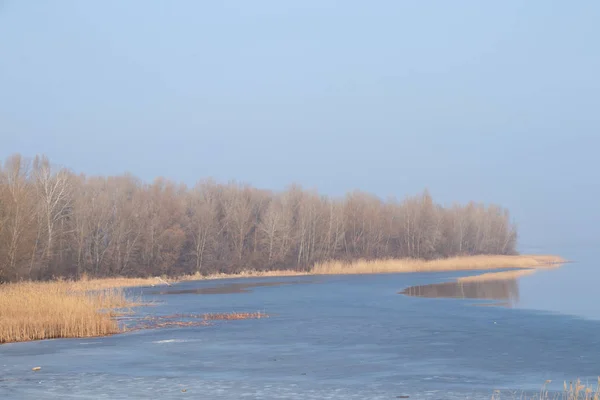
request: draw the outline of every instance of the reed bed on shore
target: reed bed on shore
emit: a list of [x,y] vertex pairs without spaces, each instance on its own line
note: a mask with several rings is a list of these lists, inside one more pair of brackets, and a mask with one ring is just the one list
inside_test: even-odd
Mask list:
[[[209,279],[311,275],[395,273],[408,272],[430,272],[464,270],[484,270],[508,268],[523,269],[552,268],[566,261],[556,256],[534,255],[520,255],[518,256],[470,256],[433,260],[399,259],[347,262],[334,261],[317,264],[307,272],[282,270],[276,271],[246,271],[235,275],[217,274],[208,276],[190,275],[171,280],[164,277],[136,278],[119,278],[89,279],[85,276],[78,281],[25,282],[0,285],[0,343],[56,338],[72,338],[110,335],[122,331],[114,317],[124,309],[138,305],[138,302],[126,297],[122,288],[128,287],[145,286],[170,285],[179,281]],[[222,317],[207,315],[206,320],[259,318],[259,315],[230,314]],[[462,279],[499,279],[498,275],[484,274],[478,277]],[[531,272],[513,271],[517,274],[526,274]]]
[[507,271],[495,272],[484,273],[479,275],[469,276],[457,278],[456,281],[461,283],[474,282],[484,282],[515,279],[534,274],[537,270],[532,268],[528,268],[526,269],[519,269]]
[[565,260],[557,256],[543,255],[518,255],[514,256],[502,255],[482,255],[480,256],[472,256],[456,257],[432,260],[406,259],[362,260],[352,262],[333,261],[316,264],[310,271],[314,274],[364,274],[387,273],[432,272],[467,270],[481,270],[511,268],[547,268],[565,263]]
[[0,343],[26,341],[56,338],[76,338],[108,335],[120,332],[119,324],[114,318],[118,310],[129,307],[135,304],[126,298],[122,290],[118,288],[108,288],[92,292],[88,292],[75,289],[72,283],[68,282],[54,281],[56,282],[27,282],[4,285],[0,285]]
[[580,379],[568,383],[563,382],[563,392],[549,391],[547,387],[551,382],[551,380],[546,381],[539,393],[531,396],[520,395],[516,395],[513,393],[502,393],[502,391],[496,391],[491,398],[493,400],[512,399],[533,400],[600,400],[600,376],[595,384],[583,384]]

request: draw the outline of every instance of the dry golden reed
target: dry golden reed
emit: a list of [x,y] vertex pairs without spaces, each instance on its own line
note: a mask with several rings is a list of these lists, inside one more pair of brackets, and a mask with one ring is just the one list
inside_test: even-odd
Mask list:
[[78,291],[95,291],[115,288],[148,286],[167,285],[171,284],[165,279],[160,277],[138,278],[115,277],[107,278],[95,278],[91,279],[84,275],[78,281],[68,281],[72,289]]
[[331,261],[317,264],[312,268],[311,273],[316,274],[364,274],[387,273],[432,272],[467,270],[480,270],[510,268],[542,268],[556,266],[566,261],[558,256],[536,255],[519,255],[515,256],[499,255],[482,255],[480,256],[472,256],[456,257],[434,260],[404,259],[362,260],[350,262]]
[[[530,397],[526,396],[521,396],[518,398],[525,400],[600,400],[600,376],[595,385],[583,385],[580,379],[570,383],[564,382],[563,385],[563,390],[561,393],[551,392],[547,390],[547,385],[551,383],[551,380],[547,380],[538,394]],[[506,396],[502,396],[501,391],[496,391],[491,398],[493,400],[501,400],[502,398],[513,399],[515,398],[514,392]]]
[[528,268],[526,269],[519,269],[507,271],[485,273],[478,275],[457,278],[456,281],[461,283],[476,282],[485,282],[502,280],[503,281],[520,278],[526,276],[534,274],[537,270],[533,268]]
[[212,280],[236,278],[270,277],[302,276],[311,274],[308,272],[290,270],[273,270],[267,271],[249,270],[245,270],[235,274],[214,273],[216,274],[207,275],[195,274],[182,276],[177,278],[176,281],[208,280]]
[[130,330],[153,329],[179,327],[194,327],[211,325],[211,321],[227,321],[236,320],[259,319],[269,318],[268,314],[261,312],[230,312],[228,313],[185,314],[176,314],[161,316],[148,316],[143,318],[131,327]]
[[232,312],[230,313],[212,313],[204,314],[203,317],[206,320],[238,320],[255,319],[268,318],[267,314],[260,312],[246,312],[242,313],[238,312]]
[[549,268],[558,266],[566,261],[560,257],[547,255],[522,255],[514,256],[492,255],[483,255],[481,256],[466,256],[432,260],[406,259],[360,260],[353,262],[330,261],[317,264],[308,271],[280,270],[263,271],[251,270],[245,270],[236,274],[225,274],[219,273],[208,275],[195,274],[182,276],[175,278],[169,282],[166,278],[155,277],[147,278],[124,278],[120,277],[100,279],[83,279],[72,283],[77,290],[97,290],[118,287],[150,286],[165,285],[182,281],[203,280],[213,280],[233,278],[271,277],[301,276],[327,274],[362,274],[416,272],[433,272],[463,270],[479,270],[509,268]]
[[31,282],[0,285],[0,343],[16,342],[55,338],[67,338],[101,336],[112,334],[120,332],[119,323],[114,319],[115,309],[128,307],[133,304],[124,296],[122,289],[104,289],[93,292],[87,292],[77,288],[77,284],[66,282],[58,281],[54,282]]

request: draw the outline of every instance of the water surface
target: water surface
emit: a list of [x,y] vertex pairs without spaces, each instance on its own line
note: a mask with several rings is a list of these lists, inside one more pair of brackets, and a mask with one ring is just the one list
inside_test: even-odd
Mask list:
[[[461,298],[416,297],[397,294],[410,287],[422,287],[426,293],[446,294],[454,280],[470,273],[409,274],[319,277],[317,285],[314,277],[233,279],[225,281],[184,282],[173,287],[177,294],[161,294],[154,288],[134,289],[133,293],[155,302],[155,306],[138,309],[138,315],[163,315],[226,312],[266,312],[273,315],[269,319],[217,322],[209,326],[145,330],[104,338],[73,340],[53,340],[0,346],[0,399],[143,399],[147,398],[170,399],[190,398],[217,399],[391,399],[408,395],[412,399],[490,398],[494,389],[536,391],[549,378],[558,389],[564,379],[578,377],[592,381],[600,372],[600,321],[598,317],[598,301],[588,308],[586,301],[598,299],[598,292],[573,298],[586,300],[568,303],[570,312],[552,307],[552,298],[570,296],[570,290],[553,291],[565,277],[594,268],[595,264],[582,261],[559,270],[538,273],[483,290],[467,285]],[[242,286],[247,289],[214,295],[197,295],[216,288]],[[511,299],[512,307],[476,307],[472,305],[501,300]],[[43,368],[37,372],[30,371],[35,365]]]

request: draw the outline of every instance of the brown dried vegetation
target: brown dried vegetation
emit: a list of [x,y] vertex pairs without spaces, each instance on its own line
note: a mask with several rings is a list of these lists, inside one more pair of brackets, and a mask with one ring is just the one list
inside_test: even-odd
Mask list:
[[4,285],[0,285],[0,343],[36,340],[54,338],[66,338],[100,336],[108,335],[120,332],[119,324],[114,318],[121,309],[130,307],[135,304],[126,298],[121,289],[105,289],[91,293],[79,289],[70,282],[31,283],[33,282]]
[[[551,380],[546,381],[539,393],[533,396],[520,396],[519,399],[530,400],[600,400],[600,377],[598,377],[597,383],[592,385],[584,385],[579,378],[575,382],[571,381],[567,385],[567,381],[563,383],[563,391],[560,393],[552,392],[547,389],[547,385],[551,383]],[[501,391],[496,391],[491,398],[493,400],[500,400],[504,398],[511,399],[516,398],[514,394],[510,394],[503,396]]]
[[247,312],[232,312],[230,313],[219,313],[197,314],[175,314],[164,316],[149,316],[141,319],[134,324],[129,330],[152,329],[178,327],[186,327],[205,326],[210,325],[210,321],[219,321],[239,320],[254,319],[269,318],[267,314],[260,312],[249,313]]

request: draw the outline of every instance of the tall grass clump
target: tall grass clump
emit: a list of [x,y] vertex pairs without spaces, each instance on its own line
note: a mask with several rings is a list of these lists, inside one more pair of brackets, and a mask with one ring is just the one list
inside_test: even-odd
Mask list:
[[[564,382],[562,392],[548,391],[547,386],[551,381],[549,380],[544,384],[538,394],[531,396],[525,396],[521,395],[519,398],[523,400],[600,400],[600,376],[595,385],[583,385],[580,379],[570,383]],[[516,399],[514,392],[506,396],[502,396],[501,391],[496,391],[491,398],[493,400],[500,400],[504,398],[509,399]]]
[[124,296],[122,289],[115,288],[105,289],[90,292],[79,289],[71,282],[54,281],[56,282],[28,282],[0,285],[0,343],[16,342],[57,338],[76,338],[111,335],[121,331],[118,323],[115,319],[116,309],[128,307],[133,304]]
[[557,256],[537,255],[481,255],[477,256],[465,256],[431,260],[407,259],[358,260],[353,262],[331,261],[316,264],[310,271],[315,274],[360,274],[383,273],[422,272],[454,271],[461,270],[480,270],[510,268],[538,268],[555,266],[566,261]]
[[163,285],[170,285],[170,282],[167,281],[166,277],[156,277],[140,278],[124,277],[94,278],[90,278],[86,275],[84,273],[78,281],[69,281],[72,289],[80,291],[96,291],[116,288],[149,286],[151,287]]

